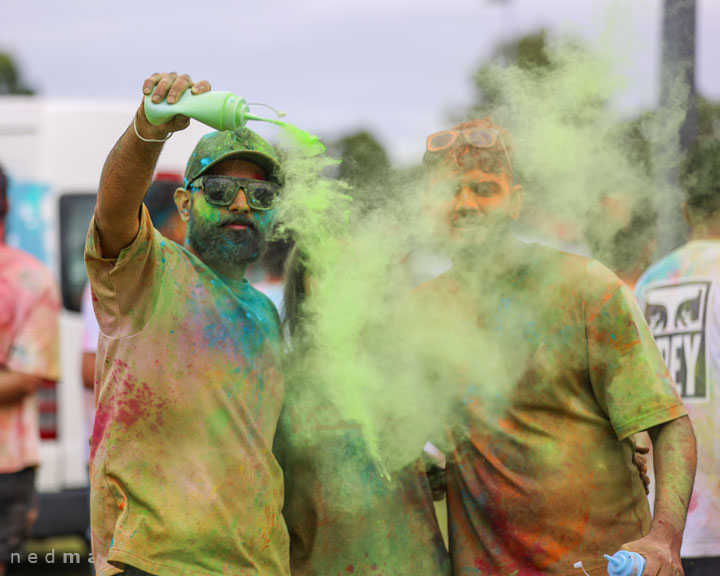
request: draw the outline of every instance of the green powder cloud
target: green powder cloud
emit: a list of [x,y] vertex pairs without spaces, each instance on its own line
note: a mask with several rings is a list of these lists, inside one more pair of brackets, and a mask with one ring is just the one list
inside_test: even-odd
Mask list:
[[[453,294],[441,294],[426,301],[412,296],[417,273],[408,254],[437,235],[442,198],[427,197],[427,184],[422,176],[400,182],[396,177],[378,185],[378,194],[391,202],[365,202],[359,196],[367,193],[326,175],[337,164],[316,146],[290,146],[287,159],[287,187],[279,209],[282,232],[294,236],[312,276],[312,294],[304,307],[307,341],[295,342],[296,354],[288,369],[289,385],[303,389],[296,406],[312,421],[318,397],[333,406],[340,418],[359,426],[379,474],[388,478],[418,457],[426,440],[448,448],[444,429],[464,395],[470,393],[495,406],[501,415],[506,397],[525,368],[523,344],[492,337],[468,318],[464,307],[453,303]],[[550,44],[546,55],[550,65],[524,67],[489,63],[478,78],[499,95],[491,105],[473,112],[478,116],[488,114],[511,131],[517,180],[526,188],[526,209],[517,230],[522,235],[555,244],[593,242],[598,254],[617,242],[617,234],[632,223],[636,211],[653,210],[665,185],[637,156],[637,145],[626,123],[608,103],[621,84],[605,54],[597,54],[569,40],[560,39]],[[654,154],[653,161],[665,167],[678,161],[677,149],[659,143],[672,143],[683,116],[683,89],[679,85],[674,108],[633,126]],[[476,282],[478,297],[496,305],[497,286],[491,282]],[[492,382],[493,386],[473,387],[479,382]],[[602,257],[611,266],[609,252]]]

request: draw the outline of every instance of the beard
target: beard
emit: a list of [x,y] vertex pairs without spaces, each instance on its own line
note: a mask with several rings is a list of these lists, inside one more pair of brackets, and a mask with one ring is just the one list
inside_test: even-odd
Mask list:
[[[249,217],[242,215],[234,216],[218,222],[210,222],[202,219],[196,218],[194,212],[191,212],[188,228],[188,240],[191,247],[203,261],[210,266],[231,264],[246,265],[255,261],[261,256],[265,248],[265,239],[258,230],[255,224]],[[246,225],[246,229],[239,230],[232,229],[227,226],[234,223]]]
[[510,233],[510,220],[489,218],[470,218],[462,219],[457,223],[457,227],[451,225],[446,234],[447,249],[454,263],[463,265],[467,267],[484,266],[495,259],[503,257],[503,251]]

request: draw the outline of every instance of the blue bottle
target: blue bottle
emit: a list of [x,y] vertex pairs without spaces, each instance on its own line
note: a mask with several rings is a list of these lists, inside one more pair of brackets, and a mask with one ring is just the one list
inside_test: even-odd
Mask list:
[[609,562],[608,567],[608,576],[642,576],[646,562],[646,559],[638,553],[626,551],[617,551],[613,556],[604,555]]

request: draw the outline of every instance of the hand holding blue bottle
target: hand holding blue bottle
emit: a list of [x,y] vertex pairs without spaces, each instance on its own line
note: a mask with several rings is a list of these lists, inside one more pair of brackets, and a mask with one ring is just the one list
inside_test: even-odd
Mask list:
[[647,535],[640,539],[621,545],[621,550],[640,554],[646,561],[643,572],[643,576],[684,576],[680,554],[682,539],[682,530],[678,531],[664,523],[658,523]]
[[608,562],[608,576],[643,576],[643,572],[645,567],[646,561],[644,557],[637,553],[622,550],[617,552],[613,556],[604,555]]

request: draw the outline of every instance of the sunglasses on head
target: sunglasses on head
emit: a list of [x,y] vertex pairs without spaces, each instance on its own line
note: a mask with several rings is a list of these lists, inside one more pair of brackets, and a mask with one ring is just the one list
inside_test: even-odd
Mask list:
[[[446,130],[432,134],[427,138],[426,147],[427,151],[432,153],[439,152],[450,149],[459,139],[466,144],[479,149],[491,149],[497,146],[499,141],[509,168],[512,172],[512,166],[507,149],[501,134],[498,130],[490,128],[479,128],[477,127],[460,130]],[[462,167],[458,161],[457,154],[455,154],[455,160],[459,167]]]
[[269,210],[274,207],[278,194],[279,186],[273,182],[244,178],[214,175],[199,176],[199,185],[189,185],[190,190],[203,190],[205,200],[212,205],[226,207],[233,203],[240,189],[244,192],[248,205],[254,210]]

